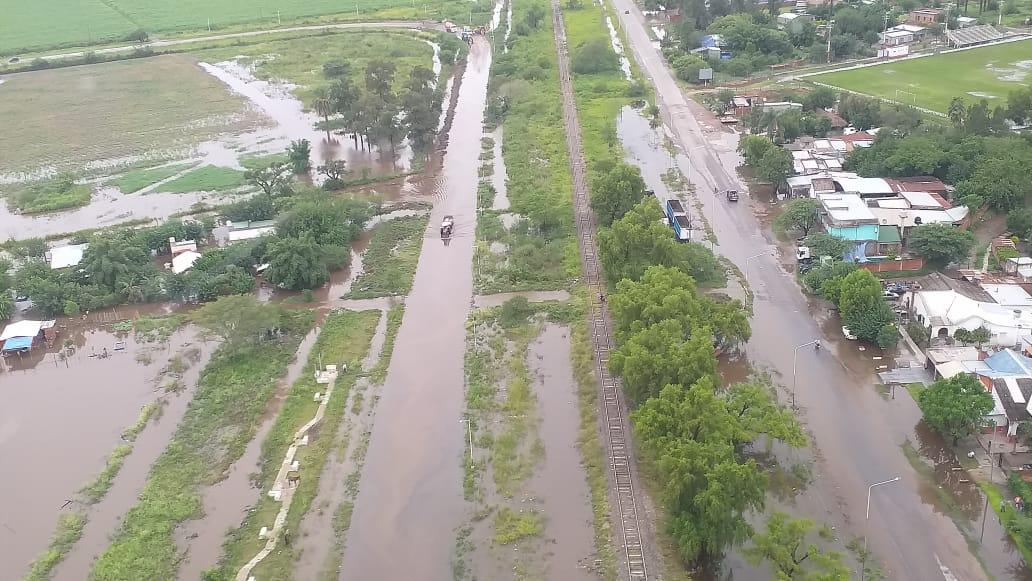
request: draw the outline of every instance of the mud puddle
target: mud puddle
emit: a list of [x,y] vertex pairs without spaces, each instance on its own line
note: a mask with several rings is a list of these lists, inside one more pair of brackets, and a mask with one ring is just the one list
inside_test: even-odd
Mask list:
[[[454,534],[465,512],[459,461],[465,442],[459,426],[463,399],[464,328],[472,292],[473,237],[457,237],[447,246],[430,241],[423,245],[414,281],[377,412],[378,419],[372,433],[344,555],[340,578],[351,579],[447,578],[451,573],[450,560]],[[491,50],[487,39],[477,37],[472,47],[458,93],[441,170],[428,193],[436,200],[431,223],[450,213],[459,223],[475,221],[478,158]]]
[[500,306],[512,298],[517,297],[523,297],[532,302],[539,302],[556,301],[561,302],[569,300],[572,296],[566,291],[560,290],[558,291],[526,291],[503,293],[499,293],[487,295],[476,295],[474,298],[474,307],[481,308],[495,307]]
[[549,323],[529,348],[528,359],[533,378],[533,388],[541,417],[538,434],[544,444],[544,459],[527,484],[545,514],[544,579],[582,580],[599,579],[589,568],[594,564],[594,532],[590,494],[577,444],[580,421],[575,383],[571,366],[569,330]]
[[[5,358],[1,375],[6,406],[0,407],[0,455],[9,466],[18,466],[23,476],[0,479],[0,496],[18,501],[7,503],[0,521],[0,560],[8,571],[25,571],[29,563],[47,546],[55,521],[66,501],[75,499],[77,491],[101,472],[111,451],[121,443],[122,430],[136,423],[142,407],[161,394],[160,375],[170,356],[197,347],[204,349],[191,332],[179,331],[166,344],[138,341],[133,333],[113,332],[107,324],[60,321],[60,331],[54,347],[36,349],[30,356]],[[159,438],[148,435],[149,429],[142,434],[137,451],[128,457],[125,464],[136,463],[140,457],[155,456],[154,449],[165,447]],[[114,321],[132,318],[146,311],[125,308],[105,313]],[[177,410],[169,408],[170,417]],[[109,357],[98,357],[106,351]]]
[[179,569],[179,578],[188,580],[199,579],[203,571],[213,567],[221,555],[222,543],[227,530],[240,525],[247,510],[257,502],[260,491],[255,485],[254,478],[260,471],[260,461],[261,447],[293,383],[300,377],[318,335],[319,328],[315,327],[307,334],[300,344],[293,361],[271,397],[264,412],[260,418],[255,436],[249,441],[242,456],[230,467],[223,480],[202,490],[203,517],[187,521],[177,528],[174,535],[177,546],[184,556]]
[[133,449],[120,470],[111,488],[102,500],[87,511],[87,523],[82,536],[58,567],[54,579],[73,581],[83,578],[97,556],[108,546],[110,539],[117,531],[123,517],[135,503],[144,486],[152,464],[165,449],[181,420],[193,396],[199,376],[216,348],[217,343],[201,341],[196,330],[188,327],[178,332],[193,339],[187,339],[186,346],[197,349],[196,358],[188,361],[189,367],[182,375],[180,380],[185,387],[184,391],[161,396],[162,408],[133,443]]

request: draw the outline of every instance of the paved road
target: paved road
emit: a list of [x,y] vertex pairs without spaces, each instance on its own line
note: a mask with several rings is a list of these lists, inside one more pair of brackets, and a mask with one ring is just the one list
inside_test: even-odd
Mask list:
[[237,39],[281,33],[300,32],[310,32],[326,30],[369,29],[435,29],[444,30],[442,24],[431,21],[384,21],[382,22],[353,22],[319,25],[287,27],[232,33],[228,33],[176,39],[156,40],[139,44],[123,45],[97,49],[48,55],[38,57],[48,61],[61,60],[72,58],[82,58],[88,51],[99,55],[110,54],[127,53],[142,48],[152,49],[193,44],[211,41]]
[[[679,156],[679,166],[701,193],[704,213],[720,240],[718,250],[745,271],[755,295],[752,338],[746,352],[754,366],[778,371],[786,385],[792,382],[794,346],[819,338],[831,349],[799,351],[798,402],[822,455],[817,482],[796,501],[801,509],[820,521],[835,517],[852,523],[850,533],[861,536],[869,526],[871,547],[891,579],[983,579],[987,577],[954,523],[922,497],[922,479],[901,453],[900,443],[914,431],[913,414],[898,406],[913,405],[901,399],[884,401],[872,387],[874,362],[856,352],[856,344],[841,340],[835,321],[824,308],[803,296],[790,274],[781,269],[775,248],[762,236],[763,228],[745,203],[729,204],[712,195],[713,188],[747,190],[734,171],[741,162],[735,150],[737,137],[722,130],[698,105],[687,100],[648,36],[642,15],[632,0],[614,0],[634,55],[656,89],[665,121],[686,155]],[[868,485],[900,475],[902,482],[876,489],[872,499],[870,521],[864,525]]]

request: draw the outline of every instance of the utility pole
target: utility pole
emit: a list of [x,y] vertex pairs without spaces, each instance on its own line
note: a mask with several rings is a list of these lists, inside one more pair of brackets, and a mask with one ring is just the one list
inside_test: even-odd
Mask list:
[[832,18],[828,23],[827,38],[827,64],[830,64],[832,62],[831,43],[831,39],[835,22]]

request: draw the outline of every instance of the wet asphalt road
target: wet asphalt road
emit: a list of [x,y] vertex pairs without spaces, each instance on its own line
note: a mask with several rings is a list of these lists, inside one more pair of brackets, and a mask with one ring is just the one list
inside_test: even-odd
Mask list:
[[[458,101],[441,172],[429,186],[436,202],[399,333],[377,413],[344,554],[340,579],[451,579],[451,550],[466,507],[462,494],[462,459],[465,433],[461,424],[465,330],[472,294],[472,270],[478,159],[491,54],[487,39],[476,38],[459,89]],[[437,225],[449,213],[456,218],[455,234],[446,246],[438,236]]]
[[[685,97],[648,36],[641,13],[631,0],[613,0],[635,57],[655,86],[664,118],[683,154],[678,156],[678,165],[700,193],[704,212],[719,239],[718,251],[744,271],[755,294],[752,338],[746,352],[754,366],[779,372],[783,383],[791,386],[794,347],[817,338],[830,347],[816,354],[810,347],[798,350],[797,400],[823,457],[818,479],[800,502],[816,519],[842,512],[852,535],[869,534],[870,545],[890,579],[986,579],[986,575],[968,547],[962,534],[949,517],[921,498],[921,477],[910,465],[899,448],[904,436],[913,430],[913,424],[899,423],[900,414],[889,413],[901,400],[885,400],[872,388],[875,362],[856,351],[856,344],[844,341],[831,325],[822,331],[819,318],[828,318],[802,295],[792,276],[780,267],[775,246],[762,236],[763,227],[750,211],[747,201],[732,205],[712,195],[714,188],[748,191],[734,171],[741,162],[735,150],[737,137],[698,120],[707,118],[701,107]],[[902,481],[873,490],[870,521],[864,522],[868,485],[898,476]]]

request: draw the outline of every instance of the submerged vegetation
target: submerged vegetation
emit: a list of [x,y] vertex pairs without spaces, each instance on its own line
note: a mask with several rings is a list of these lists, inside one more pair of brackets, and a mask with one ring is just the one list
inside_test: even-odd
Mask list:
[[353,283],[347,298],[359,299],[386,296],[394,296],[407,295],[411,289],[428,221],[425,216],[399,218],[386,221],[375,228],[368,247],[363,257],[363,271]]

